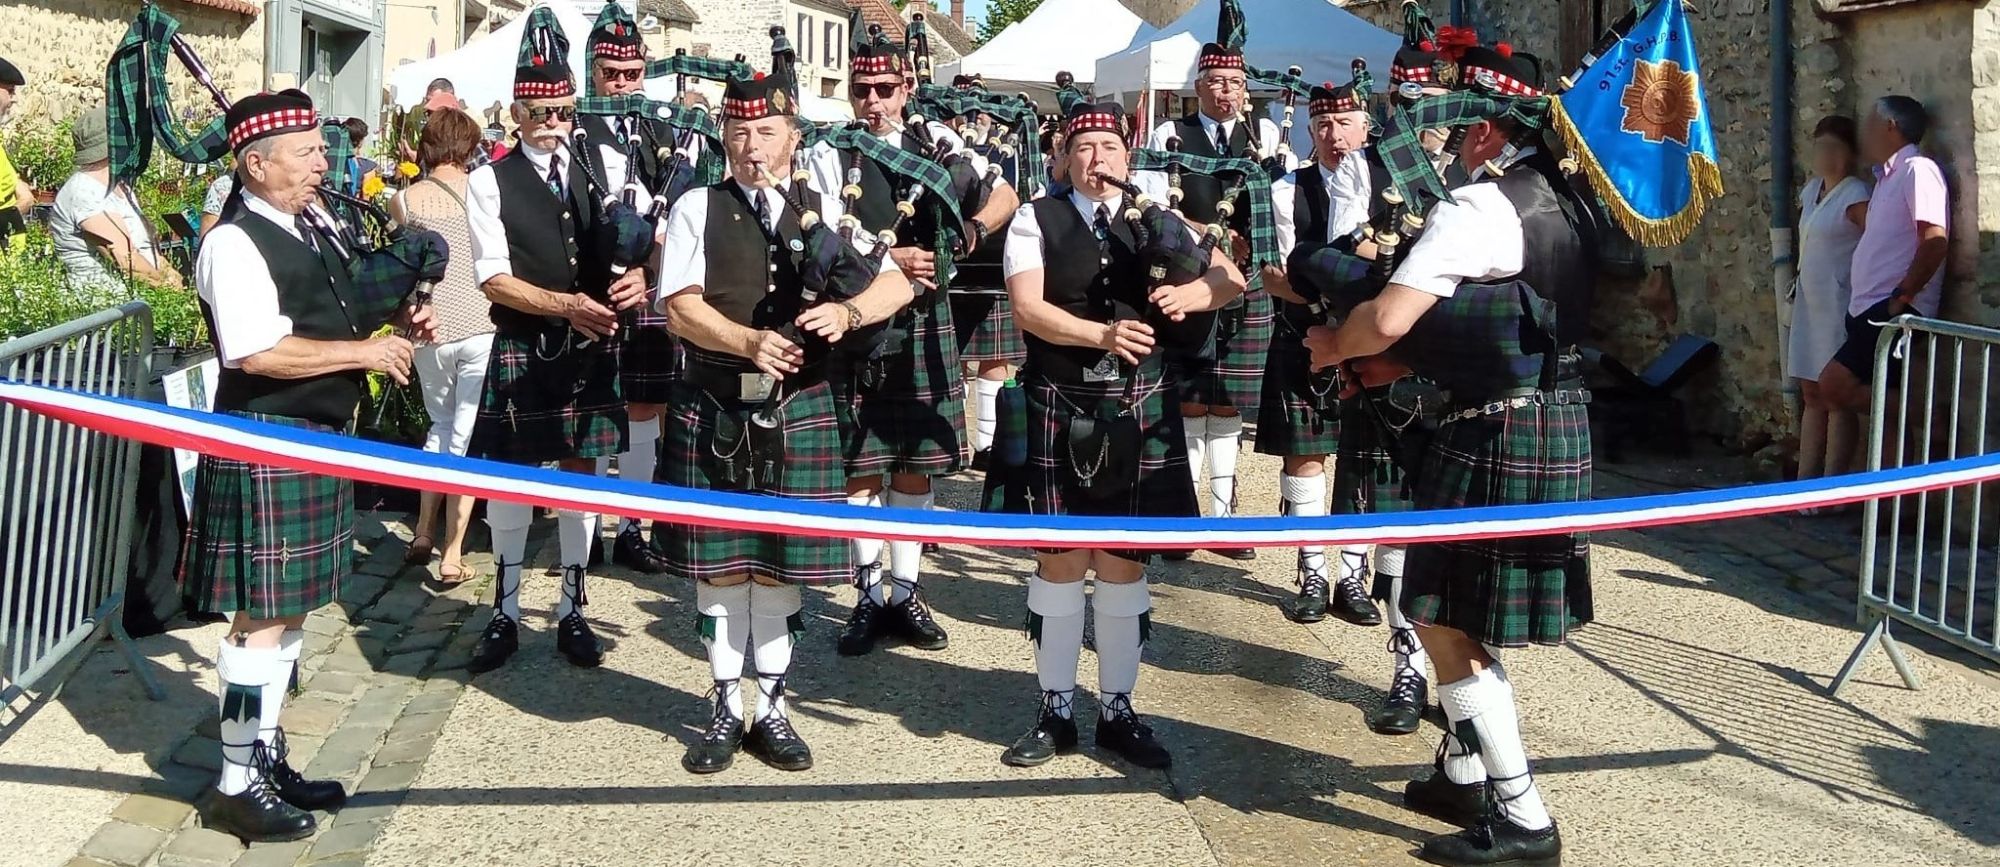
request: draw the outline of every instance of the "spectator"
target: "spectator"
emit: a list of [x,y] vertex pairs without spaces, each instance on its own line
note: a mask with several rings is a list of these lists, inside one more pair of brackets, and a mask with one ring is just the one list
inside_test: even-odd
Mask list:
[[354,154],[352,175],[357,191],[368,175],[377,172],[379,167],[376,162],[363,156],[363,145],[369,133],[368,123],[358,117],[350,117],[342,123],[349,135]]
[[[434,342],[417,347],[413,362],[432,424],[424,449],[463,456],[472,431],[482,393],[492,339],[491,305],[474,277],[471,236],[465,203],[469,162],[478,152],[482,131],[472,116],[451,108],[433,114],[421,134],[417,149],[423,179],[397,194],[390,204],[391,215],[400,223],[441,233],[454,254],[450,259],[444,280],[435,287],[432,300],[437,330]],[[470,576],[462,561],[462,547],[473,504],[472,498],[453,495],[443,499],[445,521],[439,581],[456,584]],[[439,494],[424,491],[407,560],[412,564],[427,565],[436,542]]]
[[205,237],[211,228],[222,219],[235,188],[235,179],[232,171],[224,171],[211,181],[206,192],[198,229],[199,235]]
[[505,129],[497,122],[493,122],[485,128],[482,138],[482,148],[484,155],[482,163],[496,161],[506,156],[511,149],[507,146]]
[[[0,250],[9,247],[13,237],[26,231],[26,216],[32,209],[35,200],[33,187],[21,177],[12,165],[3,147],[0,147]],[[16,96],[16,89],[26,82],[17,68],[4,58],[0,58],[0,122],[4,122],[10,113]]]
[[160,264],[151,231],[128,184],[111,180],[109,169],[108,126],[105,108],[100,106],[87,110],[76,119],[73,131],[76,171],[59,190],[49,223],[55,250],[64,267],[72,288],[123,292],[123,284],[107,266],[160,286],[181,287],[181,276]]
[[1942,264],[1948,249],[1947,189],[1939,166],[1917,150],[1930,122],[1925,109],[1912,97],[1896,95],[1878,99],[1863,129],[1863,156],[1881,162],[1866,212],[1865,226],[1854,252],[1851,269],[1853,293],[1847,308],[1846,339],[1819,376],[1819,392],[1830,406],[1863,413],[1868,410],[1878,334],[1890,318],[1906,313],[1935,317],[1941,300]]
[[1853,294],[1851,275],[1854,252],[1860,239],[1870,191],[1867,183],[1857,177],[1858,153],[1854,120],[1832,115],[1819,122],[1814,133],[1814,177],[1806,183],[1800,198],[1800,251],[1798,277],[1795,285],[1787,369],[1799,380],[1804,409],[1801,420],[1798,479],[1847,473],[1858,429],[1858,416],[1845,408],[1829,406],[1821,393],[1818,378],[1845,338],[1848,306]]

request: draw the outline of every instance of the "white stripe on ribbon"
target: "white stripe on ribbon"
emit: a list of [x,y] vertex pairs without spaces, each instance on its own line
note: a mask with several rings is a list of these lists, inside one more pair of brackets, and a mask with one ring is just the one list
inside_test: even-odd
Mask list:
[[0,400],[82,427],[159,446],[183,449],[249,462],[408,488],[576,510],[727,528],[827,537],[871,537],[895,540],[1065,548],[1291,547],[1304,544],[1419,543],[1556,534],[1667,525],[1785,512],[2000,480],[2000,453],[1868,473],[1804,481],[1571,503],[1325,517],[1133,518],[937,512],[800,501],[641,483],[435,453],[200,411],[0,380]]

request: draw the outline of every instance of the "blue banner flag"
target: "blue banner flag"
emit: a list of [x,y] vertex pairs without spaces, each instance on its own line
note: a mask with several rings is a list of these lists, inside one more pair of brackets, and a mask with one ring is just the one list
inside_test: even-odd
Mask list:
[[1715,144],[1692,35],[1679,0],[1658,0],[1623,38],[1578,77],[1573,87],[1552,102],[1552,125],[1617,220],[1632,237],[1649,246],[1676,245],[1692,231],[1709,201],[1723,194]]

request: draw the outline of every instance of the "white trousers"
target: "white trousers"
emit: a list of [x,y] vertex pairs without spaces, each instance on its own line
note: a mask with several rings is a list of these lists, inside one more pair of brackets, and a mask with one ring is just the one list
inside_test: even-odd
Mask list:
[[448,343],[419,346],[414,351],[413,366],[418,376],[426,410],[432,422],[424,447],[426,451],[464,455],[474,426],[486,375],[493,335],[486,332]]

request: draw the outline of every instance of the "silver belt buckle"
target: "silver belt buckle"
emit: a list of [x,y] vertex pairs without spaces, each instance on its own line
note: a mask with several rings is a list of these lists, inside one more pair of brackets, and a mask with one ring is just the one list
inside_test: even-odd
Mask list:
[[771,375],[763,372],[739,374],[739,399],[746,401],[762,401],[769,397],[773,389],[775,381]]
[[1114,353],[1106,353],[1094,367],[1082,371],[1082,380],[1087,383],[1095,383],[1114,382],[1120,380],[1120,360]]

